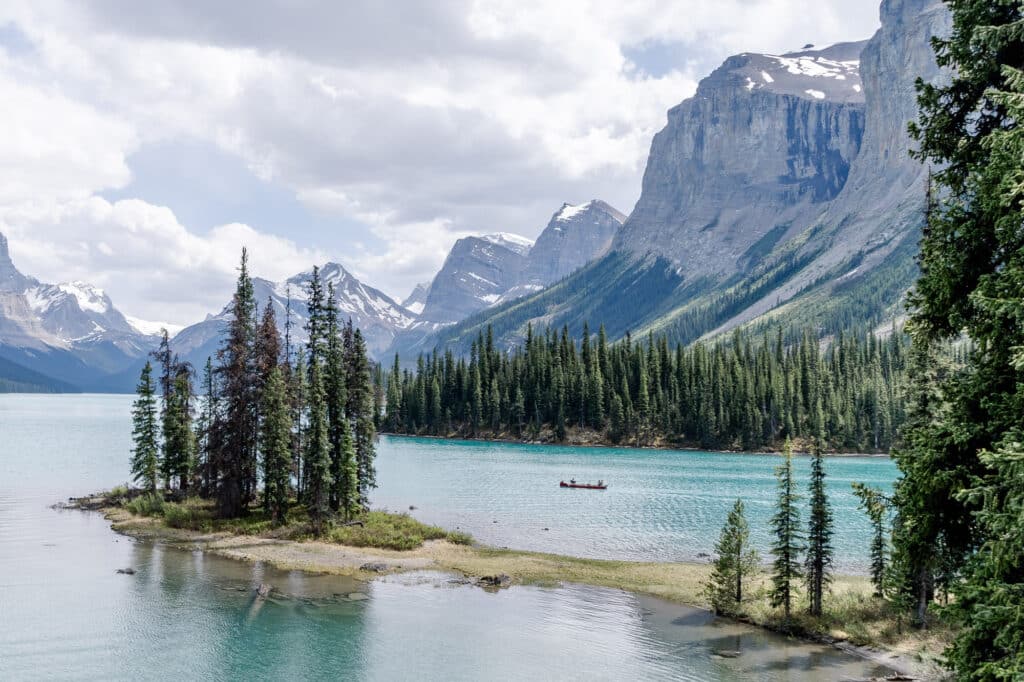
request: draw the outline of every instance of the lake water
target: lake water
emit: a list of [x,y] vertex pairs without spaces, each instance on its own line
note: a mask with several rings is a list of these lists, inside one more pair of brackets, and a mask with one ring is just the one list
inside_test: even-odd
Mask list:
[[[60,396],[0,395],[0,679],[339,679],[384,680],[570,679],[831,680],[882,674],[881,668],[829,648],[794,642],[685,608],[615,590],[572,585],[559,588],[515,587],[495,593],[450,583],[449,576],[430,572],[394,576],[370,582],[290,572],[134,541],[113,533],[100,515],[49,508],[56,501],[126,481],[131,396]],[[731,499],[740,493],[751,501],[752,526],[765,512],[756,501],[771,499],[771,457],[512,446],[394,438],[380,440],[378,505],[397,509],[415,505],[418,518],[462,527],[487,543],[596,556],[625,557],[668,559],[694,557],[714,534]],[[830,460],[839,494],[844,476],[889,483],[893,470],[886,460]],[[559,490],[557,479],[571,476],[606,479],[613,486],[605,492]],[[865,532],[839,498],[840,534]],[[254,603],[252,587],[262,581],[275,585],[275,598]],[[846,566],[857,566],[855,543],[840,542]],[[719,658],[715,650],[741,650],[739,658]],[[135,576],[117,575],[116,568],[135,567]]]

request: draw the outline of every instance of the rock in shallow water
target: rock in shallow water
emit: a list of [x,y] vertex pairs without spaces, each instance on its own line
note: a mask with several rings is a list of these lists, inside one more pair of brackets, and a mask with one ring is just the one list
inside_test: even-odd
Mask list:
[[116,572],[118,574],[130,575],[134,575],[136,572],[134,569],[129,567],[130,568],[125,568],[117,569]]

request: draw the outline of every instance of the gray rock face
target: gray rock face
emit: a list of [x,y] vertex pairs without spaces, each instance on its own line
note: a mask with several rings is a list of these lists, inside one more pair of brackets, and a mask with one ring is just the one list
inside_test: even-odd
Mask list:
[[[337,263],[327,263],[319,272],[326,291],[328,285],[334,285],[336,300],[342,320],[350,319],[357,328],[361,329],[371,356],[378,357],[390,344],[396,332],[414,323],[415,315],[375,288],[367,286]],[[269,303],[274,309],[279,329],[283,336],[290,302],[291,314],[291,341],[294,346],[305,343],[308,337],[304,328],[308,320],[307,289],[312,273],[308,271],[278,283],[260,278],[252,278],[256,300],[261,308]],[[198,367],[214,354],[221,343],[230,315],[229,309],[226,305],[221,313],[184,329],[175,336],[172,342],[173,349]]]
[[416,315],[422,313],[424,307],[429,294],[430,286],[430,282],[424,282],[416,285],[408,297],[402,301],[402,306]]
[[496,303],[506,292],[517,284],[527,264],[527,256],[533,244],[529,239],[515,235],[501,233],[479,237],[466,237],[456,242],[432,283],[420,319],[431,323],[453,323]]
[[566,276],[607,253],[626,216],[605,202],[595,199],[581,205],[574,206],[566,203],[555,213],[529,253],[528,262],[517,288],[525,292],[542,288]]
[[776,55],[743,54],[732,57],[701,82],[695,95],[668,112],[668,125],[654,137],[638,204],[620,232],[613,248],[643,255],[661,255],[677,263],[686,277],[720,280],[751,266],[777,243],[803,230],[821,214],[826,203],[838,195],[860,150],[865,122],[864,92],[857,66],[862,43],[843,43],[823,50]]
[[495,304],[533,293],[559,280],[608,252],[625,216],[607,203],[596,199],[579,205],[564,204],[553,215],[535,243],[515,235],[502,234],[465,238],[456,242],[444,265],[428,288],[420,284],[406,302],[409,306],[415,306],[419,297],[424,297],[424,305],[420,314],[420,321],[438,324],[454,323]]

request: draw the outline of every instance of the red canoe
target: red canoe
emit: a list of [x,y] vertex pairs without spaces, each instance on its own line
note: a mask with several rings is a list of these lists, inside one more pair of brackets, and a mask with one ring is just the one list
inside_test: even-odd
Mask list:
[[607,485],[600,481],[596,484],[584,483],[577,483],[573,480],[568,483],[564,481],[560,481],[560,487],[565,488],[593,489],[598,490],[607,490]]

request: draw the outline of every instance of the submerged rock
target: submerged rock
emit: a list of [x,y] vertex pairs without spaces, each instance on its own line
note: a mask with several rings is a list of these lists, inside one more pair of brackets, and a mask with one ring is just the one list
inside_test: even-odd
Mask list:
[[741,652],[737,650],[714,650],[714,655],[723,658],[738,658],[741,654]]
[[260,583],[257,587],[255,591],[256,597],[262,599],[268,597],[274,588],[270,584],[264,583]]
[[354,592],[349,594],[348,595],[348,600],[353,601],[358,601],[367,600],[370,598],[367,594],[360,592]]
[[485,576],[481,577],[477,580],[477,584],[484,587],[490,587],[505,588],[510,586],[512,582],[512,578],[506,574],[500,574],[492,576]]

